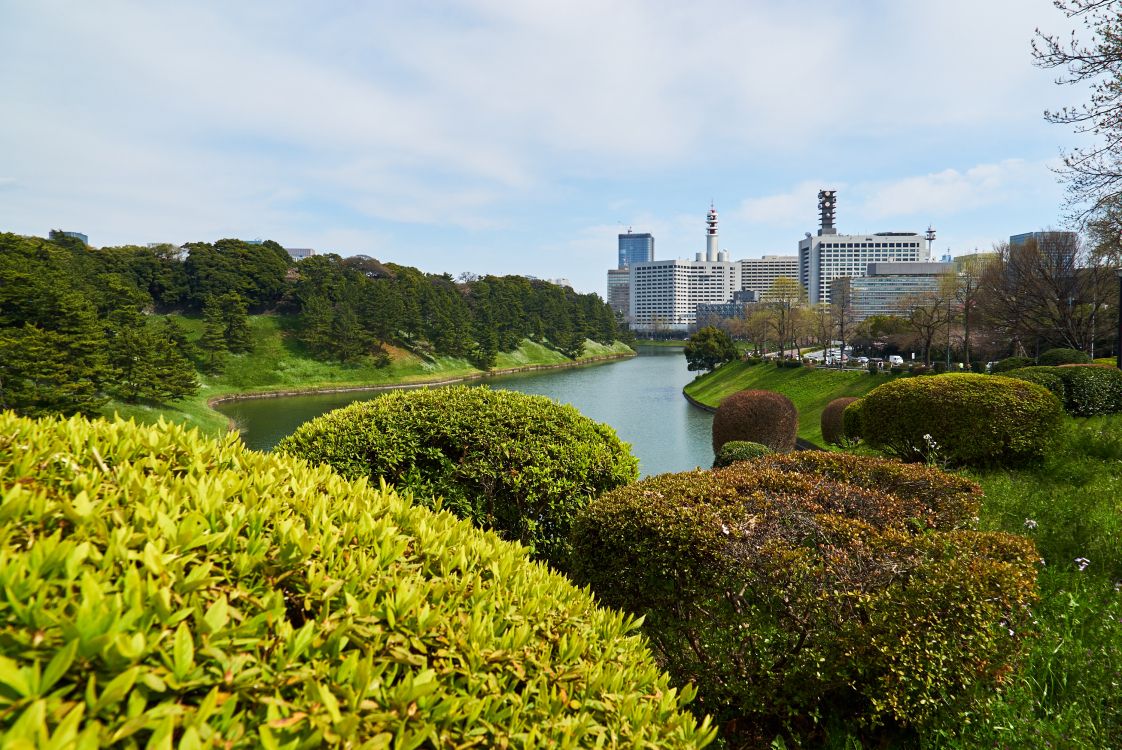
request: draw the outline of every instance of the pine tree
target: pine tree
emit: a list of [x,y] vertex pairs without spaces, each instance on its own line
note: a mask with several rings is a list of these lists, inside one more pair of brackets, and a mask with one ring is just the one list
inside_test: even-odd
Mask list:
[[134,308],[122,308],[111,312],[106,322],[108,345],[108,360],[112,373],[111,392],[121,400],[132,403],[142,399],[153,399],[158,388],[158,378],[155,366],[157,342],[147,329],[144,314]]
[[247,309],[244,301],[236,292],[229,292],[222,295],[218,300],[222,322],[224,326],[224,336],[227,349],[234,354],[249,353],[253,348],[252,339],[248,323]]
[[202,366],[207,372],[218,373],[222,371],[228,351],[226,341],[226,326],[220,309],[213,298],[208,298],[204,308],[204,328],[202,336],[198,342],[198,346],[202,354]]

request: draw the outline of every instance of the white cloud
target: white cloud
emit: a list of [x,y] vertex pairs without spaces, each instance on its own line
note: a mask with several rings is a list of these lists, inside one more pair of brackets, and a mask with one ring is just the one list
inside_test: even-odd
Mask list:
[[808,180],[800,183],[790,190],[782,193],[744,199],[733,215],[747,221],[772,226],[783,227],[806,226],[809,222],[813,223],[817,214],[817,194],[820,189],[838,189],[845,186],[824,180]]

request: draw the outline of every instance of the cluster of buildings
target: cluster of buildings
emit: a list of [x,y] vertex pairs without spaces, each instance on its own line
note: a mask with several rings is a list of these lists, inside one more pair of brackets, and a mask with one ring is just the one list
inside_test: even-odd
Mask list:
[[766,301],[767,292],[778,278],[796,279],[807,291],[809,303],[830,302],[843,282],[849,286],[854,316],[858,321],[876,314],[906,314],[908,297],[938,289],[939,277],[954,269],[949,256],[934,263],[931,258],[934,229],[923,235],[912,232],[881,232],[870,234],[839,234],[835,226],[836,191],[822,190],[818,197],[820,225],[816,235],[808,232],[798,244],[798,255],[775,255],[732,261],[727,250],[719,250],[718,213],[711,205],[706,218],[706,249],[691,260],[655,260],[654,237],[648,233],[620,233],[618,267],[607,272],[608,303],[638,332],[687,332],[701,319],[743,316],[746,303]]

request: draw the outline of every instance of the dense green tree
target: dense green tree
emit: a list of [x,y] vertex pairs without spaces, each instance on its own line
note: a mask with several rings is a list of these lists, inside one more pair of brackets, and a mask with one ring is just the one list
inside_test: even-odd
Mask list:
[[236,354],[242,354],[252,351],[253,345],[245,302],[236,292],[227,292],[217,299],[221,320],[224,327],[224,335],[227,351]]
[[202,368],[208,372],[215,373],[221,372],[224,367],[228,351],[226,340],[226,323],[219,306],[214,298],[208,298],[203,307],[204,323],[203,333],[197,345],[200,350]]
[[203,306],[208,296],[219,297],[230,292],[236,292],[251,310],[259,312],[272,308],[281,297],[286,287],[286,279],[290,261],[286,251],[274,242],[256,244],[234,239],[224,239],[213,243],[191,243],[185,246],[188,250],[185,269],[190,291],[190,302],[197,308]]
[[734,343],[727,333],[713,326],[707,326],[694,333],[687,342],[684,351],[687,362],[688,370],[693,371],[701,370],[711,371],[722,364],[737,359],[739,355]]

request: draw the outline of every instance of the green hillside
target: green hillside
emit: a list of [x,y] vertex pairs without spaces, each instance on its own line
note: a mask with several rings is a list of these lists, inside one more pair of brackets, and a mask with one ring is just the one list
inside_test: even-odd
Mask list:
[[[370,357],[349,363],[329,362],[313,359],[285,330],[291,321],[279,315],[262,315],[249,318],[254,349],[247,354],[229,356],[220,375],[200,375],[201,387],[196,395],[164,406],[110,402],[102,410],[108,417],[115,413],[125,418],[132,417],[143,423],[153,423],[160,418],[195,425],[212,435],[227,430],[227,417],[207,407],[208,400],[232,394],[321,390],[337,388],[381,386],[462,379],[481,375],[482,371],[472,366],[466,359],[436,355],[424,358],[406,350],[389,347],[390,363],[379,368]],[[495,370],[575,364],[557,351],[526,339],[515,351],[498,354]],[[588,340],[581,360],[635,354],[631,348],[620,342],[608,347]],[[202,333],[203,324],[200,318],[172,316],[186,328],[191,338],[197,340]]]
[[798,410],[800,422],[798,437],[823,445],[820,423],[821,412],[832,399],[847,396],[861,397],[877,386],[897,376],[883,374],[871,375],[867,372],[854,370],[840,371],[815,367],[779,368],[769,364],[750,365],[745,361],[729,363],[708,374],[699,377],[684,388],[685,393],[702,404],[715,407],[726,397],[737,391],[748,389],[760,389],[782,393],[792,400]]

